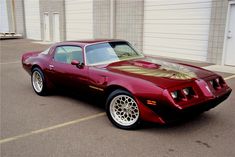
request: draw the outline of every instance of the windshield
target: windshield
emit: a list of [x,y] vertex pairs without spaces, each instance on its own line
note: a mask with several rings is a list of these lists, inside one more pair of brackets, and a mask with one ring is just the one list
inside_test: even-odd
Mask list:
[[136,58],[143,57],[143,55],[139,53],[135,50],[126,42],[110,42],[108,43],[103,43],[91,45],[86,47],[86,60],[88,65],[106,64],[114,62],[123,60]]

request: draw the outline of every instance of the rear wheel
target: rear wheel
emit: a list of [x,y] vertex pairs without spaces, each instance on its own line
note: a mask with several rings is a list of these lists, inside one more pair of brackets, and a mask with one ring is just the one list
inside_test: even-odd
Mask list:
[[122,129],[135,129],[139,126],[140,120],[140,114],[139,110],[138,105],[133,96],[129,92],[122,90],[118,89],[118,90],[113,91],[109,96],[107,100],[106,107],[106,112],[108,117],[113,124],[118,127]]
[[32,86],[34,90],[37,94],[43,96],[41,95],[45,95],[47,94],[47,90],[45,78],[43,73],[39,68],[35,68],[32,70],[31,79]]

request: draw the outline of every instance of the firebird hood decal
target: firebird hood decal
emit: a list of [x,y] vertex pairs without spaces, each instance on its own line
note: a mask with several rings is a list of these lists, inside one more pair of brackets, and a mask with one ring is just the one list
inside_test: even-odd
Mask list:
[[128,65],[112,66],[109,68],[116,69],[122,71],[131,73],[136,74],[148,76],[159,77],[164,77],[174,79],[182,80],[186,80],[194,78],[197,78],[197,75],[186,67],[182,65],[178,64],[171,63],[154,59],[148,58],[146,58],[141,61],[143,61],[153,63],[157,65],[160,65],[156,68],[147,68],[143,66],[140,65],[142,64],[138,64],[138,66],[134,65]]

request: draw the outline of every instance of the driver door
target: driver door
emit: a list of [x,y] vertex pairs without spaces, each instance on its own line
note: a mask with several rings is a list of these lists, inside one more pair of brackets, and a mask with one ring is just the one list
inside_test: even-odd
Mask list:
[[76,60],[80,62],[79,63],[84,65],[82,48],[78,46],[74,46],[67,45],[65,46],[60,46],[56,47],[54,51],[54,55],[49,65],[49,76],[55,85],[60,86],[73,87],[77,87],[81,88],[87,85],[88,81],[88,69],[86,66],[82,66],[78,68],[77,66],[71,64],[72,60]]

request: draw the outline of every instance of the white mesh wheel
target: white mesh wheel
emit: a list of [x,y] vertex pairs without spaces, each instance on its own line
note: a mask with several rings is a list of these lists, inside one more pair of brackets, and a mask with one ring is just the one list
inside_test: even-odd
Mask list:
[[40,75],[39,71],[34,71],[32,75],[32,83],[34,90],[38,93],[40,93],[42,91],[43,87],[43,80],[41,74]]
[[40,69],[36,67],[37,68],[35,68],[32,70],[31,79],[32,86],[34,90],[38,95],[42,96],[47,95],[48,92],[47,87],[47,86],[44,75],[41,69]]
[[109,108],[110,114],[113,120],[117,123],[122,126],[130,126],[134,124],[138,121],[140,113],[139,112],[138,106],[134,99],[132,97],[122,94],[124,95],[118,95],[116,96],[111,100]]

